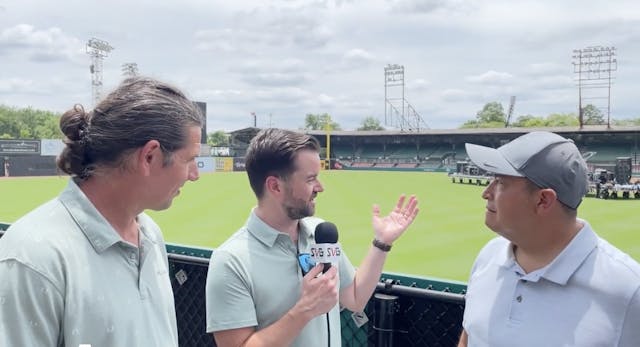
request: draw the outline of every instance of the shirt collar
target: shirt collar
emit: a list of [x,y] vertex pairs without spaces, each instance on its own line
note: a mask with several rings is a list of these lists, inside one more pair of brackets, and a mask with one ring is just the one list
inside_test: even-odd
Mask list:
[[[597,236],[586,220],[578,219],[579,222],[583,223],[583,226],[571,241],[553,261],[543,268],[524,275],[531,280],[533,280],[541,277],[561,285],[565,285],[569,279],[587,257],[597,245],[598,240]],[[517,263],[513,251],[513,243],[507,242],[508,247],[499,253],[495,259],[495,263],[501,266],[520,273],[525,274],[522,269]]]
[[100,213],[82,191],[73,179],[70,179],[68,185],[59,196],[59,200],[69,213],[98,254],[102,252],[114,244],[122,240],[121,238],[109,223]]
[[512,268],[517,265],[513,251],[514,245],[510,242],[501,236],[498,238],[502,238],[506,247],[500,249],[496,256],[493,258],[493,262],[498,265],[507,268]]
[[541,276],[551,281],[565,286],[569,279],[593,250],[597,247],[598,237],[586,221],[579,219],[583,224],[582,229],[578,232],[567,246],[549,265]]
[[[288,234],[281,232],[273,228],[266,223],[255,214],[255,208],[253,208],[247,221],[246,226],[249,232],[257,239],[268,247],[273,247],[277,240],[278,236],[289,238]],[[309,239],[313,240],[314,236],[312,230],[310,227],[310,218],[304,218],[299,220],[298,226],[299,238],[298,243],[304,247],[310,243]]]

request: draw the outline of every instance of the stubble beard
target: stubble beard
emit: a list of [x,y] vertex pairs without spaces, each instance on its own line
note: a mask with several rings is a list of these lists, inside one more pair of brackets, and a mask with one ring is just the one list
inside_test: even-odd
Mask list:
[[301,200],[296,200],[296,206],[284,206],[288,217],[293,220],[297,219],[301,219],[306,217],[313,216],[315,212],[315,209],[307,203]]

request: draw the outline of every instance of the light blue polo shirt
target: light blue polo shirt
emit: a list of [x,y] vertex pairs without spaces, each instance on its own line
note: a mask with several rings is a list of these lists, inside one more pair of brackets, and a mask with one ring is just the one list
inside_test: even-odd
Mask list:
[[[207,332],[211,332],[248,327],[254,327],[258,330],[265,328],[280,319],[300,299],[303,278],[297,257],[298,251],[288,234],[279,232],[265,223],[252,211],[246,224],[213,252],[208,272],[206,290]],[[303,329],[292,345],[302,347],[327,345],[327,324],[325,314],[311,320]],[[298,244],[299,253],[308,252],[309,248],[314,242],[314,228],[323,220],[310,217],[301,219]],[[355,275],[355,270],[343,251],[339,264],[339,288],[345,288],[351,284]],[[331,341],[331,346],[341,346],[341,324],[338,304],[329,313]]]
[[614,346],[635,347],[640,346],[640,265],[627,255],[597,236],[586,221],[580,220],[585,225],[564,250],[546,267],[526,274],[515,260],[510,241],[500,237],[492,240],[481,250],[474,264],[468,286],[463,326],[468,335],[468,346],[512,347],[517,346]]
[[168,264],[165,245],[158,226],[145,214],[138,215],[140,247],[136,247],[124,241],[95,208],[71,179],[68,185],[58,197],[44,204],[12,224],[0,241],[0,346],[56,346],[77,347],[81,344],[90,344],[94,347],[178,346],[176,317],[172,290],[168,274]]

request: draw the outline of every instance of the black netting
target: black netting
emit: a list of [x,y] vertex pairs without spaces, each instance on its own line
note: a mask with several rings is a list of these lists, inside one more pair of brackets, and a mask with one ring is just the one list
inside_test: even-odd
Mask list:
[[[395,286],[390,289],[384,290],[379,288],[376,295],[370,300],[365,310],[368,319],[367,323],[359,328],[355,325],[351,316],[352,312],[342,311],[342,328],[343,346],[355,347],[368,346],[432,346],[437,347],[456,346],[462,329],[461,325],[464,308],[464,300],[462,295],[452,298],[440,298],[429,294],[428,292],[441,293],[437,291],[423,290],[424,294],[414,293],[407,295],[402,293],[403,286]],[[380,300],[380,293],[393,293],[398,290],[402,292],[397,295],[381,295],[385,299]]]
[[169,259],[171,279],[171,283],[173,288],[177,320],[179,339],[179,345],[182,347],[210,347],[215,345],[212,335],[206,333],[206,313],[205,290],[208,262],[202,262],[202,259],[195,258],[198,262],[181,259],[175,259],[176,256],[170,254]]
[[462,329],[461,325],[464,305],[440,302],[432,299],[404,297],[400,295],[397,302],[398,307],[396,317],[393,340],[396,346],[432,346],[437,347],[452,346],[456,346]]
[[[341,313],[342,347],[385,346],[399,346],[456,347],[461,331],[461,326],[464,308],[464,298],[462,294],[446,293],[448,287],[441,291],[400,285],[398,281],[387,280],[377,286],[376,293],[365,308],[365,320],[361,316],[354,319],[352,312],[345,310]],[[206,314],[205,289],[208,266],[208,258],[169,254],[171,282],[174,292],[180,347],[210,347],[215,346],[212,336],[206,333]],[[360,326],[356,325],[356,321],[360,322],[367,321]]]

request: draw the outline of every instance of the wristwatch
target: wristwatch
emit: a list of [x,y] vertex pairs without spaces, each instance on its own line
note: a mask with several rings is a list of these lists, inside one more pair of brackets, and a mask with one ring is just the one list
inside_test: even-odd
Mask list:
[[389,252],[391,249],[392,245],[387,244],[375,238],[374,238],[372,242],[373,246],[374,246],[384,252]]

